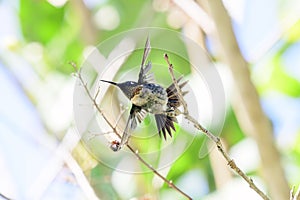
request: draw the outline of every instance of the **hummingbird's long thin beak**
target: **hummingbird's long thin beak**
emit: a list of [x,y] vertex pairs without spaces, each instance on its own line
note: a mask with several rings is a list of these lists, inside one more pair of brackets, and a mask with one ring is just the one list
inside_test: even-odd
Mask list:
[[101,80],[100,81],[109,83],[113,85],[117,85],[117,83],[111,81]]

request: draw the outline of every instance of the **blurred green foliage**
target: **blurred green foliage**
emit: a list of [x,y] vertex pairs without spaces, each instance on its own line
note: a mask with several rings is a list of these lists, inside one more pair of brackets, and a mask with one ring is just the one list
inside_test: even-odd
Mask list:
[[63,27],[64,23],[64,19],[65,11],[64,7],[60,8],[55,7],[50,4],[46,1],[26,0],[20,0],[20,19],[23,35],[27,41],[36,41],[40,42],[45,45],[51,41],[58,33],[61,28]]

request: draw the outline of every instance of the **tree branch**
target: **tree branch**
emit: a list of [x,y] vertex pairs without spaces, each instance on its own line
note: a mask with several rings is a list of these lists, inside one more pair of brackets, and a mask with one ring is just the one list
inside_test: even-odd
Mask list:
[[236,164],[233,159],[232,160],[226,151],[225,151],[220,139],[220,138],[214,135],[208,130],[201,125],[198,121],[191,116],[190,116],[188,111],[187,104],[184,99],[182,93],[182,92],[178,84],[174,75],[173,66],[169,61],[167,54],[165,54],[164,57],[167,62],[169,66],[169,70],[174,84],[178,92],[177,93],[179,98],[182,102],[182,104],[184,108],[184,112],[182,113],[186,119],[192,123],[196,129],[197,129],[204,133],[208,138],[214,142],[217,147],[219,151],[228,163],[228,164],[231,168],[233,170],[249,184],[250,188],[251,188],[259,195],[265,200],[269,200],[269,199],[266,194],[263,193],[255,184],[252,179],[247,176]]
[[[81,75],[81,71],[80,70],[74,62],[70,62],[70,63],[73,67],[75,69],[77,78],[78,78],[82,85],[85,91],[95,107],[100,114],[106,122],[111,128],[116,135],[121,139],[121,135],[116,128],[114,124],[110,121],[108,119],[101,109],[97,103],[95,98],[93,97],[88,88],[86,83]],[[140,156],[137,150],[136,150],[128,144],[126,144],[127,148],[133,153],[138,160],[142,163],[150,170],[156,175],[164,181],[167,185],[175,190],[187,198],[187,199],[192,200],[192,198],[187,194],[181,190],[170,180],[169,180],[166,178],[161,174],[150,164]]]

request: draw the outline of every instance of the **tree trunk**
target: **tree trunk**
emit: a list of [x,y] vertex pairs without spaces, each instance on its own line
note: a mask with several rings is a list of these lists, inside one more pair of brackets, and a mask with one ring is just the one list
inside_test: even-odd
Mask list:
[[234,83],[234,94],[232,103],[234,111],[238,119],[239,124],[244,133],[251,137],[256,141],[260,153],[262,168],[262,173],[272,199],[279,200],[289,199],[289,189],[280,160],[280,155],[275,145],[272,133],[273,132],[271,124],[267,117],[265,115],[260,104],[258,94],[251,80],[248,64],[243,57],[240,51],[232,28],[230,19],[223,5],[221,0],[208,0],[207,2],[209,6],[210,13],[215,23],[216,30],[216,34],[220,43],[221,51],[224,61],[228,65],[231,72]]

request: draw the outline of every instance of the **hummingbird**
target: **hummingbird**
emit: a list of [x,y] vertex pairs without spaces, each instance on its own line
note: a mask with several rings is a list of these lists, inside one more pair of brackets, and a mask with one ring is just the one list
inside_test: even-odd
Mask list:
[[[174,83],[169,86],[170,87],[165,88],[154,81],[154,77],[153,73],[148,73],[152,67],[152,63],[149,61],[145,64],[146,61],[151,49],[149,36],[146,41],[143,55],[139,74],[137,82],[133,81],[127,81],[120,83],[104,80],[100,80],[113,85],[119,88],[130,101],[132,105],[128,119],[120,142],[118,141],[112,141],[110,148],[115,152],[120,150],[123,146],[127,144],[130,137],[130,135],[137,126],[138,122],[141,123],[147,114],[150,113],[154,115],[158,131],[159,137],[163,136],[166,141],[167,132],[172,138],[172,130],[176,131],[174,124],[178,122],[176,117],[180,114],[178,107],[180,107],[181,103]],[[180,83],[182,76],[176,80],[180,89],[182,89],[187,83],[187,81]],[[182,95],[184,95],[188,92],[183,92]]]

